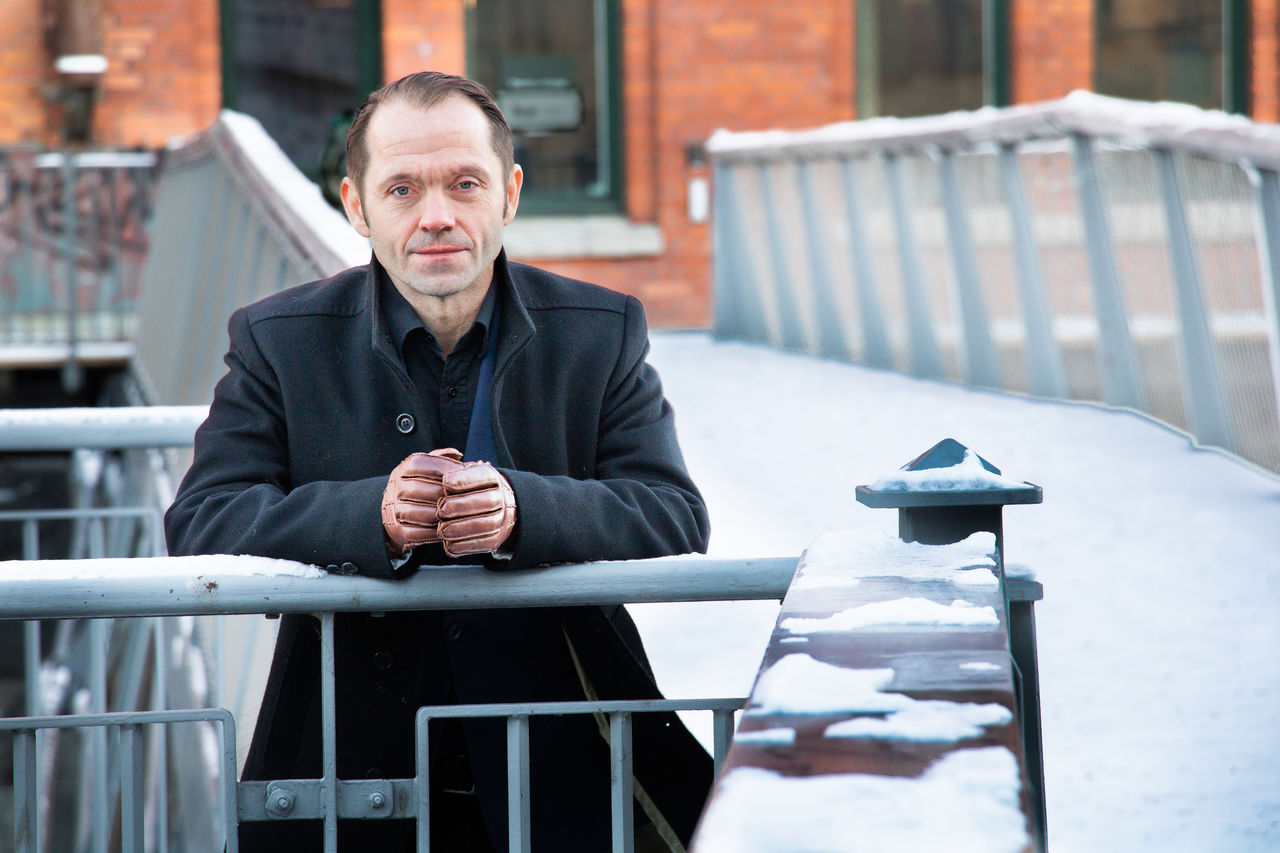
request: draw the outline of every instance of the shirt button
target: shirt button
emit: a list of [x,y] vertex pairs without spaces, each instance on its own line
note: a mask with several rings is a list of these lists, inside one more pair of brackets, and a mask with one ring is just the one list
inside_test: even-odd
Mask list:
[[462,634],[462,627],[457,623],[451,623],[448,627],[447,633],[450,640],[458,640]]
[[458,393],[458,390],[456,386],[450,386],[447,390],[447,396],[451,399],[456,397]]
[[412,433],[416,425],[413,416],[407,413],[400,413],[396,419],[396,427],[400,433],[407,434]]

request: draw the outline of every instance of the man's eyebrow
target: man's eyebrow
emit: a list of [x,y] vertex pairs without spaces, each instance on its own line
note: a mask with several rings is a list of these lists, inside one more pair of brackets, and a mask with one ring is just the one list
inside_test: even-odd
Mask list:
[[[462,161],[439,171],[446,171],[455,176],[464,175],[474,175],[488,180],[492,178],[492,171],[480,161]],[[401,170],[378,180],[376,186],[385,187],[406,181],[411,182],[419,180],[422,173],[420,170],[408,171]]]

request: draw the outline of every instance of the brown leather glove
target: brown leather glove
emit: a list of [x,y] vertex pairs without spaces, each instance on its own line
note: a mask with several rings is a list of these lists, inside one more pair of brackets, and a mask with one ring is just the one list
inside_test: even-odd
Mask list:
[[446,554],[455,557],[473,554],[485,554],[497,551],[509,537],[516,523],[516,504],[514,492],[505,477],[488,463],[480,462],[446,472],[443,478],[444,494],[438,505],[439,534]]
[[437,526],[437,505],[444,493],[442,482],[445,475],[451,471],[460,470],[473,463],[464,463],[460,452],[452,448],[444,448],[425,453],[414,453],[401,462],[391,473],[382,498],[381,513],[389,553],[400,556],[416,546],[441,541]]

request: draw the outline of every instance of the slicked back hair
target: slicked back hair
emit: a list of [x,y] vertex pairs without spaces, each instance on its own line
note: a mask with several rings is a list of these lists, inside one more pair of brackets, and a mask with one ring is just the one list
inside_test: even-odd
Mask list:
[[486,87],[465,77],[437,72],[425,71],[408,75],[384,86],[369,95],[356,114],[348,131],[345,144],[347,173],[359,193],[363,193],[363,182],[369,159],[366,138],[369,124],[377,108],[384,103],[401,103],[426,110],[432,108],[451,96],[460,95],[471,101],[482,111],[490,125],[491,146],[503,167],[503,181],[509,180],[514,166],[514,155],[511,131],[493,96]]

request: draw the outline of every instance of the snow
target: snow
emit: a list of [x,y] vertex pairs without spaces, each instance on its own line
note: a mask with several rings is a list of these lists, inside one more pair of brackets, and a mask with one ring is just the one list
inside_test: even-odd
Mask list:
[[903,470],[878,478],[871,486],[872,491],[885,492],[926,491],[964,491],[1002,489],[1026,489],[1028,484],[989,471],[983,467],[979,458],[972,450],[966,449],[962,461],[956,466],[915,470]]
[[817,618],[791,617],[781,620],[781,628],[795,634],[846,631],[879,627],[916,626],[979,627],[998,626],[999,620],[992,606],[977,607],[968,602],[957,600],[948,605],[917,597],[906,597],[887,601],[870,603],[841,611],[829,617]]
[[[829,531],[842,531],[822,547],[838,547],[854,529],[896,536],[897,512],[857,504],[853,488],[896,470],[947,436],[955,438],[1015,479],[1042,486],[1045,503],[1004,509],[1007,560],[1030,567],[1046,590],[1036,609],[1050,846],[1057,853],[1157,850],[1168,853],[1270,853],[1280,847],[1280,577],[1280,480],[1227,455],[1194,446],[1185,435],[1130,412],[993,393],[682,332],[654,334],[652,356],[676,415],[682,449],[711,511],[713,557],[796,556]],[[778,615],[777,602],[631,606],[664,693],[674,697],[747,695]],[[766,850],[770,829],[752,814],[745,794],[733,794],[728,823],[740,822],[742,844],[715,849]],[[811,796],[829,797],[847,812],[862,796],[818,785]],[[983,799],[957,789],[955,801],[979,807]],[[967,825],[967,812],[957,807],[956,825]],[[949,843],[914,849],[959,849]]]
[[[742,767],[729,770],[702,820],[696,842],[699,853],[777,853],[784,850],[811,853],[866,853],[943,850],[953,853],[1015,853],[1023,850],[1028,841],[1019,804],[1018,766],[1012,753],[1001,746],[955,751],[934,764],[920,778],[894,778],[849,773],[793,779],[759,768]],[[780,822],[774,816],[785,813],[792,819]],[[774,808],[761,809],[759,803],[770,802]]]
[[179,572],[189,578],[188,585],[195,585],[203,575],[222,576],[288,576],[306,578],[326,577],[322,569],[293,562],[259,557],[210,555],[179,558],[108,558],[77,560],[48,560],[14,561],[0,563],[0,579],[8,581],[44,581],[172,577]]
[[255,118],[230,110],[223,110],[218,118],[232,135],[264,183],[272,188],[270,196],[288,203],[291,211],[317,238],[320,243],[329,247],[340,257],[345,266],[356,266],[370,262],[370,248],[368,240],[357,233],[346,218],[325,201],[318,186],[302,174]]
[[880,717],[857,717],[832,724],[825,729],[824,737],[859,738],[876,738],[920,742],[946,742],[981,736],[984,727],[1007,724],[1014,719],[1010,710],[996,703],[962,703],[940,700],[916,700],[904,697],[908,700],[901,709]]
[[945,578],[959,585],[996,587],[999,583],[994,573],[995,536],[986,532],[976,533],[961,542],[942,547],[903,542],[895,536],[881,530],[856,528],[822,533],[809,545],[801,548],[805,556],[803,569],[793,583],[794,589],[809,589],[835,585],[843,586],[856,582],[859,577],[869,577],[884,572],[884,567],[893,565],[893,576],[908,578]]
[[908,697],[882,692],[892,683],[894,672],[891,668],[849,669],[818,661],[807,654],[797,653],[781,658],[761,674],[752,693],[752,704],[746,709],[748,715],[783,714],[813,715],[861,712],[875,713],[892,711],[900,707],[900,700]]

